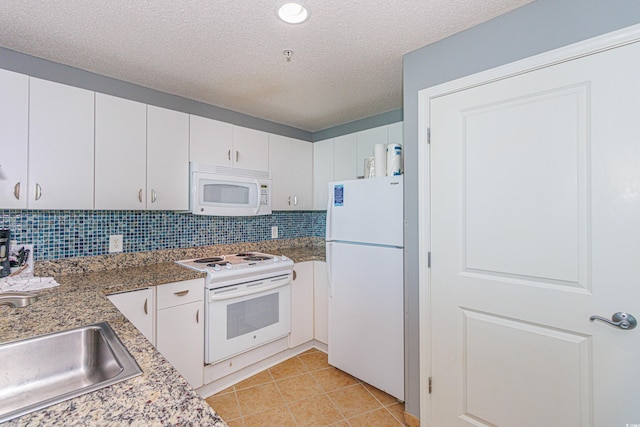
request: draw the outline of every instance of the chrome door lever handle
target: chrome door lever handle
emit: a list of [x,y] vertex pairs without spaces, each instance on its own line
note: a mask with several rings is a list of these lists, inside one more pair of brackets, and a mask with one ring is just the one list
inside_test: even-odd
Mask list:
[[613,314],[611,321],[603,317],[594,315],[590,317],[590,321],[594,321],[597,320],[608,324],[614,327],[617,327],[621,329],[629,330],[633,329],[637,326],[637,322],[636,318],[632,315],[624,312],[617,312]]

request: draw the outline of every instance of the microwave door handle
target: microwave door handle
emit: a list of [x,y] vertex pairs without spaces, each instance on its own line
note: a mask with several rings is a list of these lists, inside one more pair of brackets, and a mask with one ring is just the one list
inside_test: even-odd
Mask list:
[[259,211],[261,206],[261,202],[260,185],[258,181],[259,180],[254,180],[256,186],[257,194],[256,200],[257,200],[256,206],[255,209],[254,214],[257,215]]

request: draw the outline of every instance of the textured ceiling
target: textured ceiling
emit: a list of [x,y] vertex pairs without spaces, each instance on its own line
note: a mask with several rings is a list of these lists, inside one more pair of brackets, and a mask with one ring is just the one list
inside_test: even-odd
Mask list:
[[[402,55],[521,6],[532,0],[301,0],[310,12],[310,19],[303,24],[288,25],[276,18],[275,11],[286,0],[107,0],[0,0],[0,46],[82,69],[309,131],[316,131],[402,107]],[[290,63],[282,53],[286,48],[295,52]]]

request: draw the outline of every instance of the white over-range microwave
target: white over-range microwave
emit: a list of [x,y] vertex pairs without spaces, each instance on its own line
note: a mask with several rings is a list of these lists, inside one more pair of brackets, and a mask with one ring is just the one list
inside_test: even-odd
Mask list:
[[271,214],[271,172],[244,169],[219,165],[214,165],[196,162],[190,162],[190,213],[201,215],[230,216],[250,216]]

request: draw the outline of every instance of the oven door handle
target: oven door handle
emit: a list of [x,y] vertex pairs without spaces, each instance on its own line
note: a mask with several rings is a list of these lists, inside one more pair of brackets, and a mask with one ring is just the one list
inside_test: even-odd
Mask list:
[[[230,299],[256,294],[275,289],[291,284],[291,281],[289,276],[278,279],[271,279],[274,281],[282,280],[286,280],[286,282],[278,283],[273,283],[269,285],[255,289],[252,289],[240,292],[233,292],[225,293],[218,295],[213,294],[209,296],[209,302],[218,301]],[[210,292],[215,292],[215,290],[210,290]]]

